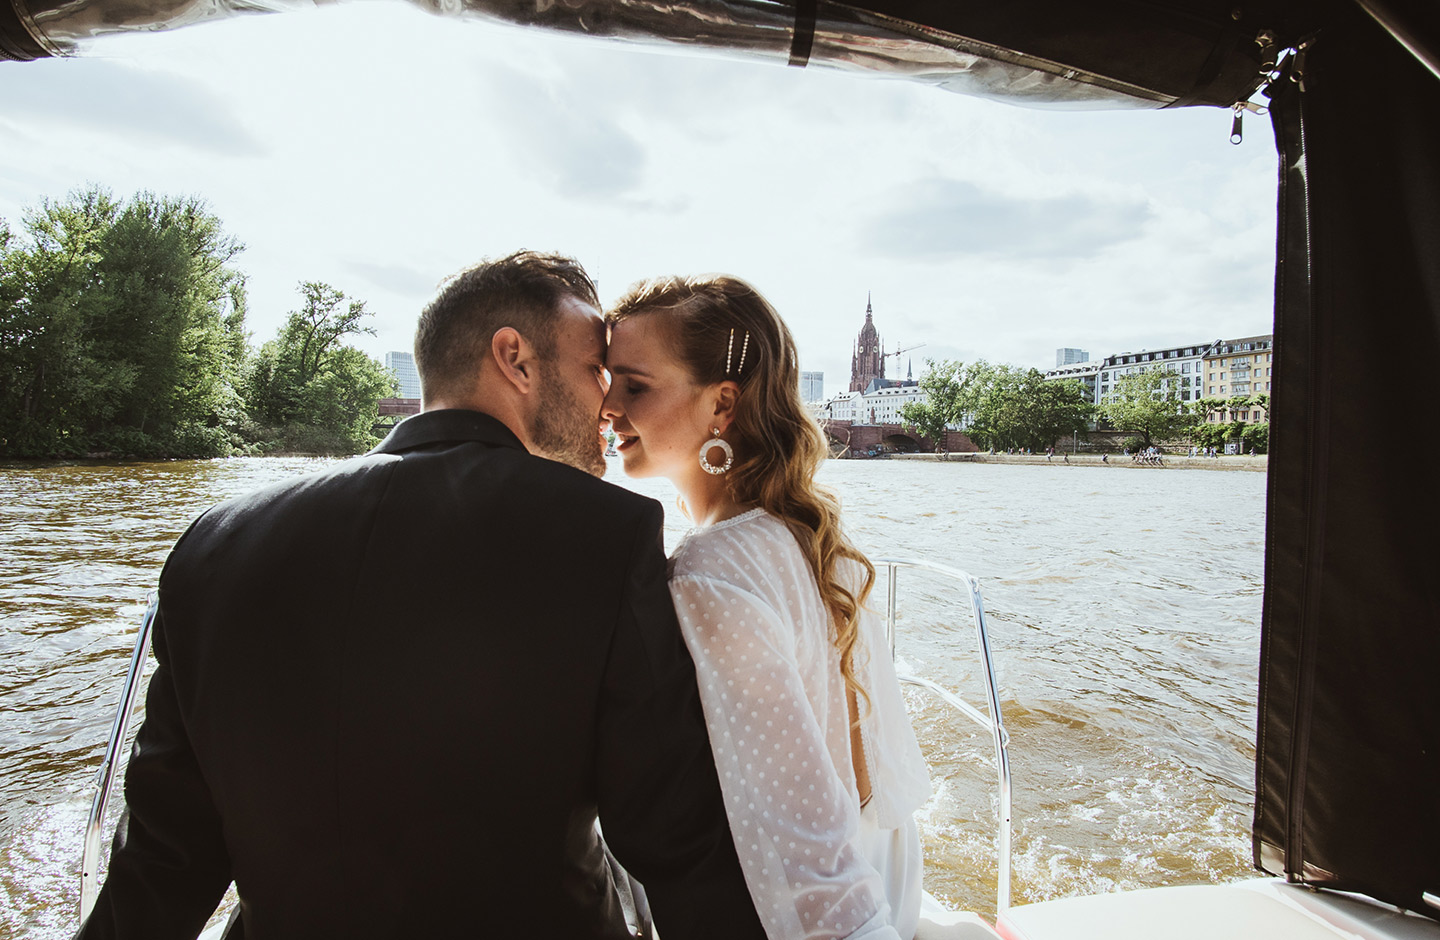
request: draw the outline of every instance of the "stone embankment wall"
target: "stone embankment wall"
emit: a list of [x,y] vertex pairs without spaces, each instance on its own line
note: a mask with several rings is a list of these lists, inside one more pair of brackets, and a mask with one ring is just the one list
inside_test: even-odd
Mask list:
[[1058,453],[1048,460],[1045,454],[1029,455],[990,454],[980,453],[938,453],[897,454],[883,459],[947,461],[993,464],[1069,466],[1097,466],[1145,470],[1194,469],[1265,472],[1268,468],[1268,457],[1264,455],[1224,455],[1212,458],[1165,455],[1163,465],[1141,463],[1122,455],[1110,455],[1107,463],[1099,454],[1063,455]]

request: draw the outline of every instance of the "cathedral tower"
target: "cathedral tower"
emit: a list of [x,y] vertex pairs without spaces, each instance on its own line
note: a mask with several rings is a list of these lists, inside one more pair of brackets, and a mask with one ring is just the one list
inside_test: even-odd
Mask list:
[[852,373],[849,391],[865,392],[872,380],[885,377],[885,364],[878,332],[873,322],[873,311],[870,298],[867,294],[867,305],[865,322],[856,340],[852,357]]

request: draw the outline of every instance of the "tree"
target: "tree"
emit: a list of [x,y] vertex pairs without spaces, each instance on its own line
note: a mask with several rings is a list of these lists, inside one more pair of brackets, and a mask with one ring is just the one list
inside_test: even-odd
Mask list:
[[297,288],[303,299],[301,310],[292,312],[276,338],[265,343],[251,361],[244,384],[246,406],[258,426],[251,433],[271,448],[309,452],[354,453],[374,444],[372,429],[378,416],[378,399],[397,393],[394,377],[379,363],[341,341],[349,336],[375,333],[361,322],[370,315],[363,301],[351,298],[328,284],[304,281]]
[[1212,423],[1207,422],[1197,424],[1191,431],[1191,439],[1198,446],[1205,448],[1222,448],[1233,432],[1233,426],[1229,423]]
[[210,456],[229,452],[239,420],[233,386],[244,351],[243,277],[229,264],[242,249],[200,200],[140,194],[124,204],[99,187],[92,187],[25,213],[22,239],[11,236],[7,225],[0,252],[0,453],[16,456],[76,455],[97,450],[137,456]]
[[1039,370],[1032,368],[1023,375],[1018,392],[1022,403],[1021,424],[1025,429],[1028,439],[1026,445],[1037,449],[1052,446],[1064,435],[1081,434],[1088,430],[1094,411],[1089,394],[1081,382],[1073,380],[1047,381]]
[[1249,424],[1241,430],[1240,435],[1243,445],[1248,449],[1258,454],[1268,453],[1268,444],[1269,426],[1267,422]]
[[1139,435],[1143,448],[1152,446],[1158,441],[1172,440],[1191,431],[1197,424],[1196,406],[1181,399],[1180,390],[1171,373],[1157,369],[1124,375],[1116,382],[1114,399],[1101,405],[1102,412],[1115,428]]
[[965,409],[969,402],[965,386],[969,376],[962,362],[947,360],[943,361],[927,360],[928,371],[920,378],[919,387],[928,395],[925,401],[906,403],[900,410],[901,423],[920,435],[937,441],[942,439],[947,427],[961,427],[966,419]]
[[229,452],[236,418],[236,384],[243,361],[244,278],[229,265],[243,246],[223,232],[220,221],[197,200],[164,198],[141,192],[124,209],[103,237],[94,288],[85,297],[97,359],[125,372],[125,380],[111,383],[109,425],[152,437],[159,446],[151,449],[177,455],[205,456]]
[[948,425],[965,427],[967,433],[979,446],[1043,448],[1054,444],[1062,435],[1086,431],[1093,409],[1083,388],[1078,382],[1047,382],[1040,371],[978,360],[968,365],[957,361],[929,362],[930,368],[919,384],[928,394],[927,402],[907,405],[901,411],[902,421],[925,436],[938,437]]

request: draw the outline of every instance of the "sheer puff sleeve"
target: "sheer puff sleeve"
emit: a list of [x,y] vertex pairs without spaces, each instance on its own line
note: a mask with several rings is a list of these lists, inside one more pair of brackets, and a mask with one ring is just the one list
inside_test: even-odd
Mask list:
[[879,875],[854,847],[859,812],[852,789],[837,774],[797,664],[795,632],[775,610],[754,594],[725,582],[687,574],[673,578],[670,587],[684,635],[694,660],[712,748],[736,848],[757,910],[770,938],[854,938],[899,940],[889,922],[889,909]]

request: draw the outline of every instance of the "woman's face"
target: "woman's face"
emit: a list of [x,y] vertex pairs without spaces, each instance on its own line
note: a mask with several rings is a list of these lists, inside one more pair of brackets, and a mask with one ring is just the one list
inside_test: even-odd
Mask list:
[[714,403],[704,387],[697,385],[674,351],[675,341],[663,314],[648,314],[624,320],[611,329],[606,365],[613,381],[601,407],[601,417],[609,420],[617,436],[617,450],[622,456],[626,474],[633,477],[664,477],[676,482],[702,472],[698,462],[699,446],[710,437],[714,419]]

